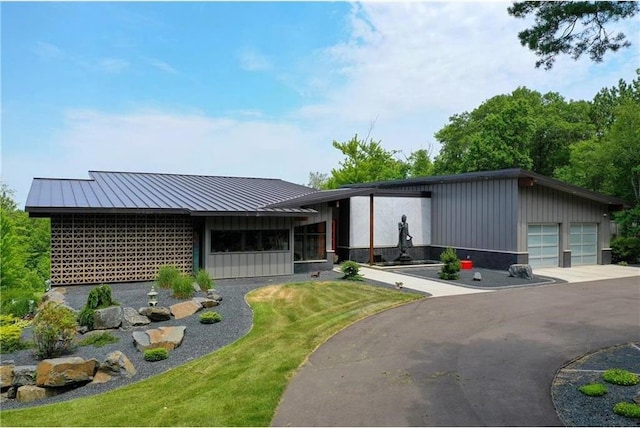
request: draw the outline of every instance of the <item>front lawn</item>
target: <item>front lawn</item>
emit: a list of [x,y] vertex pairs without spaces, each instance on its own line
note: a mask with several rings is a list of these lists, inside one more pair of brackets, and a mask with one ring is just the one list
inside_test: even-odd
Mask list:
[[248,294],[247,299],[254,313],[254,326],[247,336],[220,350],[156,376],[104,394],[47,406],[0,412],[1,426],[268,426],[289,380],[310,354],[330,337],[345,327],[370,315],[420,298],[420,296],[363,284],[340,282],[306,282],[260,288]]

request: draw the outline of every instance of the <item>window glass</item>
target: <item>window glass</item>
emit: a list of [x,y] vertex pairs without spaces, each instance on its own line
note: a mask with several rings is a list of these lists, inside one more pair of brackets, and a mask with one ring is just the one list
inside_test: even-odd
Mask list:
[[320,222],[296,227],[294,230],[294,260],[322,260],[326,259],[326,222]]
[[242,237],[242,233],[238,231],[211,231],[211,252],[227,252],[240,251],[242,243],[241,241]]
[[271,251],[289,251],[289,230],[256,230],[234,231],[225,231],[211,230],[211,252],[242,252]]

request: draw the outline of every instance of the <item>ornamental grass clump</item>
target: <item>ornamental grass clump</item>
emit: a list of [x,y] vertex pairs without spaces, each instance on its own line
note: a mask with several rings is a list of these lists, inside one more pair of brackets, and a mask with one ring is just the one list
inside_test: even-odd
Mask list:
[[75,349],[76,325],[76,316],[72,310],[53,302],[48,302],[39,311],[36,315],[33,321],[33,339],[35,347],[35,354],[37,358],[42,359],[51,358],[70,353]]
[[459,259],[454,249],[450,247],[441,253],[440,260],[444,264],[441,269],[438,273],[439,278],[446,280],[455,280],[459,278],[459,272],[461,268],[461,264]]
[[165,348],[151,348],[153,349],[148,349],[144,351],[144,357],[143,355],[144,360],[152,362],[156,361],[160,361],[168,358],[169,354]]
[[639,376],[635,374],[624,369],[612,368],[604,372],[602,376],[606,382],[618,385],[629,386],[638,384],[640,381]]
[[169,265],[162,265],[159,269],[155,279],[157,284],[160,288],[167,289],[171,289],[175,280],[181,276],[181,271],[177,267]]
[[626,402],[620,402],[615,404],[613,409],[614,413],[627,417],[632,418],[640,418],[640,405],[634,403]]
[[202,313],[199,318],[200,323],[205,324],[211,324],[215,323],[220,322],[222,318],[220,314],[216,312],[208,311],[203,313]]
[[579,391],[588,396],[596,397],[597,396],[601,396],[605,395],[608,391],[607,387],[605,385],[598,383],[592,383],[590,384],[584,385],[578,388]]
[[108,344],[115,343],[120,340],[109,332],[101,332],[103,333],[89,335],[80,341],[79,346],[89,346],[100,347],[104,346]]
[[345,274],[343,275],[342,279],[354,281],[363,281],[363,277],[359,273],[359,266],[357,262],[349,260],[342,263],[341,267],[341,271]]
[[198,284],[202,290],[207,291],[214,288],[214,284],[213,280],[207,271],[203,269],[199,269],[196,275],[195,280]]
[[172,281],[172,285],[173,295],[174,298],[183,299],[191,298],[194,292],[193,285],[194,279],[192,276],[184,275],[180,275]]

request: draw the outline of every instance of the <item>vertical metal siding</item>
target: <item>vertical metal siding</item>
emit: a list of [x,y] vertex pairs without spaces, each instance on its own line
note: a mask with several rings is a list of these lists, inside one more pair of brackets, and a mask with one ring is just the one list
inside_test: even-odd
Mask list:
[[527,225],[533,223],[551,223],[560,224],[560,244],[562,250],[569,250],[570,246],[569,237],[569,231],[571,223],[598,223],[598,251],[609,247],[610,239],[609,217],[602,215],[608,212],[608,207],[603,204],[549,188],[540,186],[532,187],[521,187],[518,205],[518,251],[526,251],[527,245]]
[[[214,278],[235,278],[293,274],[293,258],[292,254],[293,238],[292,219],[279,217],[252,217],[226,216],[224,217],[209,217],[206,222],[206,229],[204,242],[205,260],[205,267]],[[249,252],[219,253],[211,253],[211,230],[256,230],[258,229],[267,230],[289,229],[290,251],[286,252]]]

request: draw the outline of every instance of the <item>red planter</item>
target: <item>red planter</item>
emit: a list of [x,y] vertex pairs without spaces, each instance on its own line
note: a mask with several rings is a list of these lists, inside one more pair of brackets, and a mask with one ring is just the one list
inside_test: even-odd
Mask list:
[[461,260],[461,269],[465,270],[469,270],[473,268],[473,262],[470,260]]

